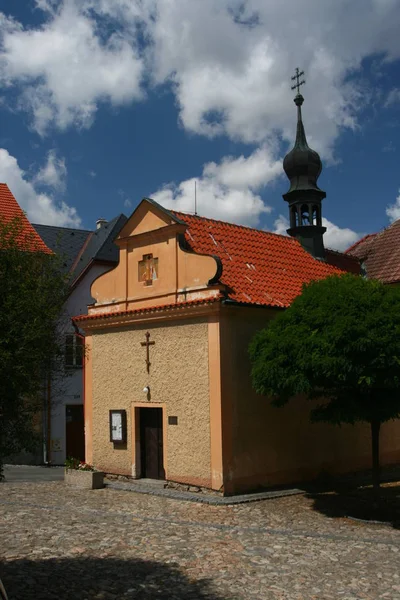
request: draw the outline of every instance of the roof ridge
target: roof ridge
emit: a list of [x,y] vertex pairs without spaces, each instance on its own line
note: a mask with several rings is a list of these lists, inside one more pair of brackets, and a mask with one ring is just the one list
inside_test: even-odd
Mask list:
[[60,229],[63,229],[71,231],[77,231],[87,233],[92,233],[94,230],[69,227],[54,225],[45,224],[37,223],[32,223],[33,228],[34,227],[38,226],[43,227],[48,227]]

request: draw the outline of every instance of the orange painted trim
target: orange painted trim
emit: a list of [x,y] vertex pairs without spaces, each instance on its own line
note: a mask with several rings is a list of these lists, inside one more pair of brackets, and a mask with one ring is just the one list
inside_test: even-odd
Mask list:
[[157,307],[151,307],[143,309],[138,309],[134,311],[121,311],[117,313],[82,315],[77,317],[73,317],[73,321],[86,331],[96,330],[129,325],[140,322],[149,322],[166,321],[191,318],[208,315],[212,312],[218,312],[221,306],[220,297],[211,297],[205,300],[178,303]]
[[162,408],[163,432],[163,466],[165,473],[165,478],[168,479],[168,446],[167,433],[168,429],[167,410],[166,403],[149,402],[131,402],[131,442],[132,464],[132,469],[131,476],[138,480],[141,476],[141,463],[140,450],[140,429],[139,408]]
[[85,443],[85,461],[89,464],[93,465],[93,395],[92,372],[92,356],[93,340],[91,335],[87,335],[84,339],[85,343],[84,360],[84,399]]
[[211,466],[211,487],[215,490],[220,490],[223,486],[223,463],[222,440],[222,405],[221,382],[220,331],[220,322],[218,316],[213,316],[209,318],[208,329],[209,381],[210,421]]
[[224,470],[224,494],[229,487],[234,467],[234,418],[233,414],[236,391],[233,387],[232,379],[231,375],[233,366],[232,359],[232,349],[230,345],[230,339],[227,334],[231,325],[228,313],[225,312],[220,318],[220,342],[221,364],[221,383],[222,431],[222,447]]

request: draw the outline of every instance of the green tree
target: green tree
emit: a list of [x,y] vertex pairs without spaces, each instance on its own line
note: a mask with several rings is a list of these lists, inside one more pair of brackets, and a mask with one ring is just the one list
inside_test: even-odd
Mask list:
[[372,446],[373,483],[375,490],[380,486],[379,440],[380,427],[383,422],[400,417],[400,289],[349,274],[310,283],[304,287],[301,295],[265,329],[259,332],[252,341],[250,347],[253,386],[258,393],[269,396],[274,405],[283,406],[292,398],[302,395],[316,401],[310,413],[312,422],[323,421],[335,424],[365,422],[370,423]]
[[66,278],[61,272],[59,260],[54,254],[46,254],[37,250],[34,237],[25,233],[22,221],[16,218],[6,223],[0,221],[0,480],[2,476],[4,458],[22,450],[33,450],[38,442],[38,428],[35,424],[35,419],[39,419],[39,427],[46,381],[63,370],[63,336],[59,329],[60,317],[68,290]]

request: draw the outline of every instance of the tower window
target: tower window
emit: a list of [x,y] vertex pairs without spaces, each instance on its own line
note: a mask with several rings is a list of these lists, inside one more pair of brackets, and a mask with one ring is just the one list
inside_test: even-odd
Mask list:
[[320,223],[318,206],[317,205],[313,205],[312,210],[312,224],[315,225],[319,225]]
[[309,209],[308,205],[304,204],[301,207],[301,224],[304,225],[310,225],[310,218]]

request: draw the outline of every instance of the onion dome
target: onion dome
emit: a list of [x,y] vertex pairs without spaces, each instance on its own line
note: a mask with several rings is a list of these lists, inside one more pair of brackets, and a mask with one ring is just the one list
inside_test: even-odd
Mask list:
[[287,193],[297,190],[320,190],[317,184],[317,181],[322,169],[322,162],[317,152],[311,149],[308,145],[302,120],[301,107],[304,101],[302,94],[297,94],[294,100],[297,107],[298,115],[296,140],[293,149],[284,157],[283,168],[290,182],[290,188]]

